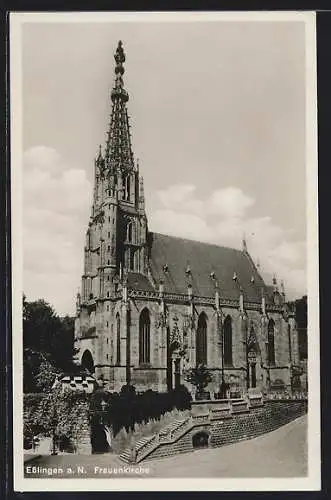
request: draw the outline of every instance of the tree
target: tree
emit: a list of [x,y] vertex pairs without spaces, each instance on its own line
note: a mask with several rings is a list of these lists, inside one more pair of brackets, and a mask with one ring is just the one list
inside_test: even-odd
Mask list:
[[47,302],[42,299],[31,302],[26,301],[26,297],[23,295],[23,344],[24,348],[31,348],[39,352],[44,352],[51,353],[54,340],[54,338],[61,329],[61,320],[56,314],[54,310]]
[[55,380],[56,376],[60,374],[60,370],[50,362],[49,357],[45,354],[26,347],[23,352],[23,389],[24,393],[43,392],[48,392],[51,388]]
[[307,359],[307,294],[302,297],[292,302],[287,303],[289,307],[295,314],[295,318],[297,326],[298,333],[299,349],[299,353],[300,359]]
[[203,391],[208,385],[212,380],[212,376],[210,370],[203,364],[199,364],[198,366],[189,370],[186,376],[185,380],[193,385],[197,388],[197,393],[202,393]]
[[81,372],[81,368],[72,362],[75,353],[74,344],[74,318],[67,316],[61,318],[57,315],[52,306],[42,299],[31,302],[27,301],[25,295],[23,295],[23,335],[24,357],[24,392],[31,392],[46,391],[50,389],[54,381],[56,375],[61,373],[72,374],[77,374]]
[[88,396],[83,392],[74,392],[68,389],[64,391],[60,385],[51,390],[42,400],[34,417],[35,421],[39,421],[42,425],[44,434],[52,437],[53,443],[53,449],[52,454],[56,453],[56,444],[61,440],[71,441],[76,442],[82,426],[87,419],[88,404],[80,404],[88,401]]

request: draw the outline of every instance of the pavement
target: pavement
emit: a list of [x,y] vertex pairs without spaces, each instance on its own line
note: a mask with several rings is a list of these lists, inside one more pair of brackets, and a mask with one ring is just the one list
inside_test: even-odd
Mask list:
[[305,415],[274,431],[253,439],[213,449],[203,449],[162,459],[146,461],[132,467],[124,464],[120,460],[117,455],[110,454],[90,455],[73,455],[37,456],[25,464],[25,477],[31,478],[68,477],[94,478],[99,477],[105,478],[124,477],[180,477],[249,478],[268,478],[303,477],[307,475],[307,416]]

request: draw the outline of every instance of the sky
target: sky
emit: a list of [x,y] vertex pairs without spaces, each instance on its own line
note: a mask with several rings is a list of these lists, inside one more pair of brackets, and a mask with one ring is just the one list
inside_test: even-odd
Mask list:
[[73,314],[83,266],[83,250],[92,197],[94,161],[99,145],[104,144],[111,110],[109,94],[114,80],[114,54],[119,38],[123,41],[126,57],[124,82],[130,96],[128,105],[135,157],[139,159],[141,173],[144,177],[148,220],[150,230],[241,249],[243,233],[252,258],[260,263],[261,272],[269,282],[273,272],[284,282],[288,299],[294,299],[306,293],[305,76],[305,26],[303,22],[276,22],[228,21],[224,22],[113,23],[25,23],[22,30],[23,174],[23,205],[24,291],[29,301],[44,297],[59,314]]

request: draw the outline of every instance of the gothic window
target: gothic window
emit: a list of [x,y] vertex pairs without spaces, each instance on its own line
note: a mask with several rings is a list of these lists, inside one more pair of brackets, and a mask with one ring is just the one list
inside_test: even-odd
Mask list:
[[130,221],[129,223],[128,221],[127,230],[127,240],[128,242],[132,242],[132,221]]
[[120,318],[119,313],[117,313],[116,318],[116,341],[117,355],[116,360],[117,358],[117,364],[119,365],[121,364],[121,360],[120,337]]
[[289,352],[289,360],[291,363],[292,359],[292,350],[291,333],[291,327],[289,323],[288,325],[288,336]]
[[126,181],[126,194],[127,196],[126,198],[129,202],[130,198],[130,176],[127,176]]
[[228,315],[225,319],[223,327],[223,335],[224,349],[223,353],[224,359],[224,365],[227,366],[232,366],[233,362],[232,353],[232,320],[231,316]]
[[141,313],[139,321],[139,364],[150,363],[150,315],[148,309],[145,308]]
[[135,265],[134,267],[135,261],[135,253],[133,248],[130,248],[129,253],[129,269],[132,271],[134,271]]
[[274,326],[275,326],[274,322],[271,318],[268,324],[268,364],[270,365],[274,365],[275,363],[275,351],[274,332]]
[[205,313],[201,313],[198,320],[197,330],[196,337],[196,361],[197,365],[202,364],[207,365],[207,321]]
[[110,245],[108,245],[108,252],[110,252]]

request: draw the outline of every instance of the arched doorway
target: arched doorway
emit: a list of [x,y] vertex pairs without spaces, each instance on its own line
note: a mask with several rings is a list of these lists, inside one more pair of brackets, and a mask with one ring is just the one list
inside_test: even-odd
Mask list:
[[94,364],[92,355],[90,351],[89,350],[85,350],[82,357],[81,362],[82,367],[86,369],[90,374],[94,373]]
[[105,429],[103,425],[99,422],[92,422],[91,427],[91,442],[92,452],[93,454],[98,453],[106,453],[110,451],[109,443],[108,443]]
[[208,432],[204,431],[201,431],[193,435],[192,440],[193,449],[194,448],[204,448],[208,447],[209,443],[209,436]]
[[255,349],[250,349],[248,353],[248,388],[256,388],[257,382],[256,373],[257,355]]

